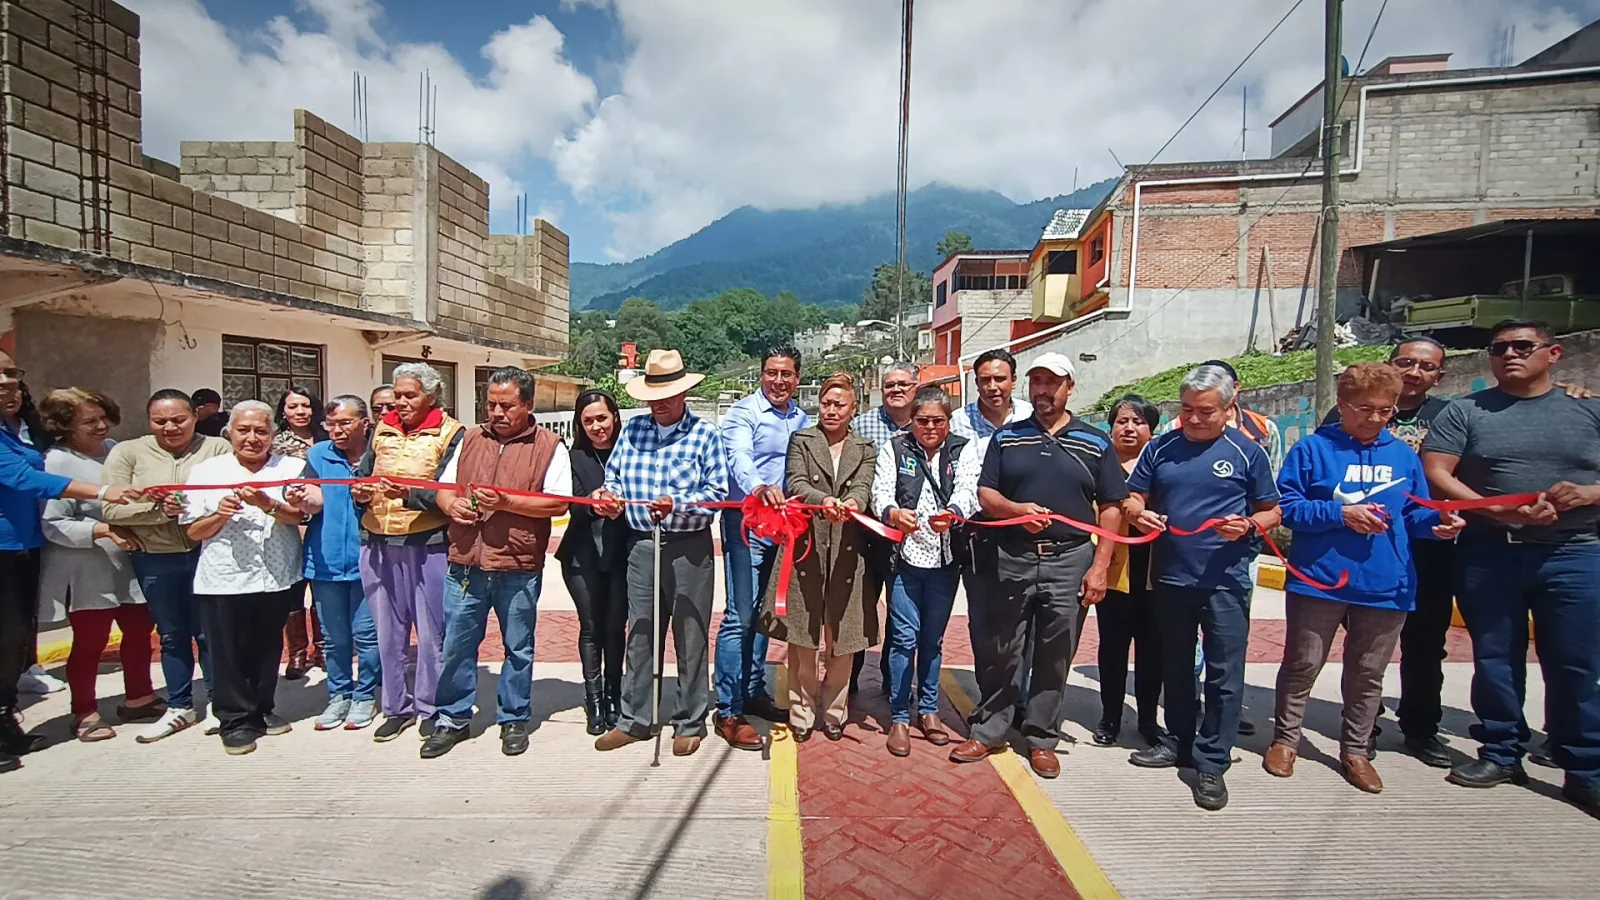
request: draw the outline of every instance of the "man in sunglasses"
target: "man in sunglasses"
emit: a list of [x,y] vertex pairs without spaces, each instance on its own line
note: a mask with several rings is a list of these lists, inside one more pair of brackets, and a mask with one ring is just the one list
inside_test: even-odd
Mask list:
[[1529,782],[1521,762],[1530,733],[1523,713],[1529,614],[1537,621],[1537,642],[1546,695],[1546,728],[1552,760],[1566,772],[1563,798],[1600,819],[1600,400],[1572,398],[1555,385],[1551,370],[1564,354],[1545,323],[1509,319],[1493,328],[1488,354],[1497,386],[1452,402],[1436,419],[1423,445],[1424,466],[1437,498],[1463,500],[1535,492],[1532,502],[1492,507],[1468,514],[1470,525],[1459,541],[1457,565],[1460,607],[1474,647],[1473,710],[1480,720],[1471,733],[1480,743],[1479,758],[1453,767],[1447,779],[1461,786],[1481,788]]

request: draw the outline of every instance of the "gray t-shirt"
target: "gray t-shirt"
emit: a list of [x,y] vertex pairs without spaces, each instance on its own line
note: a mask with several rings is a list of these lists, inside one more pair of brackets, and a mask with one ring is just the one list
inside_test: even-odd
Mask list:
[[[1422,446],[1422,452],[1438,452],[1461,457],[1455,474],[1465,484],[1485,496],[1544,491],[1561,481],[1584,485],[1600,482],[1600,399],[1577,400],[1556,388],[1536,398],[1517,398],[1494,387],[1453,401],[1437,416]],[[1587,506],[1565,512],[1551,526],[1508,526],[1473,516],[1472,529],[1515,530],[1521,539],[1542,544],[1600,540],[1600,506]]]

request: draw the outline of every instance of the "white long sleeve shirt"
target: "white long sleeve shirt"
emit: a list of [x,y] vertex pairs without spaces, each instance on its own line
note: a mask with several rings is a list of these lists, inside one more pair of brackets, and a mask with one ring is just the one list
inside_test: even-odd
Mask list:
[[[973,517],[979,509],[976,492],[982,461],[983,441],[971,440],[966,443],[956,464],[955,479],[948,507],[940,505],[929,479],[925,479],[915,508],[919,529],[905,536],[899,551],[906,563],[919,568],[936,569],[953,562],[949,533],[935,533],[929,525],[929,518],[948,509],[965,518]],[[887,523],[887,510],[896,507],[897,463],[893,443],[885,443],[879,451],[873,486],[873,510]],[[928,458],[928,472],[937,475],[944,451],[943,447]]]

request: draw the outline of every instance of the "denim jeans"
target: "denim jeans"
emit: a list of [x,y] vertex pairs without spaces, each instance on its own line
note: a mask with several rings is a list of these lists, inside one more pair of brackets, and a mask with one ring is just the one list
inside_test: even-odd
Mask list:
[[[370,701],[375,699],[381,680],[381,664],[376,627],[367,603],[362,581],[310,581],[311,592],[325,643],[326,686],[330,697],[342,697],[356,701]],[[352,656],[358,661],[358,667],[352,672]]]
[[[1155,608],[1161,628],[1166,724],[1181,760],[1191,759],[1201,774],[1223,774],[1229,767],[1243,705],[1245,658],[1249,635],[1248,597],[1223,589],[1177,587],[1158,583],[1154,588]],[[1204,711],[1202,720],[1192,672],[1197,628],[1204,651]]]
[[767,587],[780,552],[773,543],[753,538],[746,544],[742,528],[742,512],[727,509],[722,514],[722,537],[727,589],[726,608],[717,636],[714,659],[718,714],[727,717],[742,715],[745,699],[769,695],[765,669],[769,638],[755,630]]
[[909,724],[913,666],[917,688],[919,715],[936,714],[939,710],[939,687],[942,640],[953,606],[957,584],[957,574],[954,568],[926,569],[908,565],[902,560],[891,589],[889,608],[889,653],[891,722]]
[[538,599],[542,583],[542,572],[492,571],[450,563],[444,587],[445,634],[439,683],[436,698],[439,728],[462,729],[470,725],[477,686],[478,649],[485,637],[489,612],[492,608],[500,625],[505,656],[498,681],[496,722],[500,724],[531,719],[531,673]]
[[1481,743],[1480,758],[1505,766],[1520,762],[1530,735],[1524,714],[1529,613],[1536,623],[1535,642],[1545,682],[1546,727],[1552,760],[1581,786],[1600,786],[1600,635],[1600,543],[1554,545],[1512,544],[1495,534],[1470,534],[1460,540],[1458,601],[1473,645],[1474,667],[1470,701],[1480,721],[1470,732]]
[[200,605],[193,592],[193,582],[200,552],[199,547],[185,553],[158,554],[135,552],[131,554],[134,571],[160,638],[161,662],[169,707],[179,709],[193,709],[192,683],[197,647],[200,665],[208,696],[212,697],[212,673],[209,645],[203,631]]

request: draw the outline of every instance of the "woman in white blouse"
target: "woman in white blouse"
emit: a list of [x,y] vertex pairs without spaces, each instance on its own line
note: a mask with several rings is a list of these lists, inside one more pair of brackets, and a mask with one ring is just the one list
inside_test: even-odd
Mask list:
[[[166,703],[154,693],[151,674],[153,625],[127,553],[141,548],[137,537],[127,529],[102,522],[100,501],[59,498],[45,503],[42,525],[45,538],[39,594],[40,622],[70,621],[72,644],[66,667],[71,692],[72,732],[80,741],[93,742],[116,737],[113,727],[99,715],[96,687],[101,657],[108,644],[113,623],[121,630],[120,659],[123,668],[124,700],[117,708],[117,718],[123,723],[158,719],[166,710]],[[41,427],[55,442],[43,461],[47,472],[86,482],[101,482],[104,458],[114,442],[107,437],[111,428],[120,422],[120,409],[111,398],[97,391],[71,388],[49,392],[39,404]]]
[[873,480],[873,508],[882,521],[906,535],[896,554],[894,577],[889,594],[889,639],[887,643],[891,723],[885,747],[893,756],[910,755],[911,695],[915,684],[918,710],[917,725],[926,740],[941,747],[951,741],[938,716],[942,639],[952,610],[960,568],[971,554],[963,529],[955,528],[957,517],[970,518],[978,511],[976,491],[980,468],[981,442],[950,434],[951,403],[948,395],[937,386],[926,386],[915,395],[910,432],[898,434],[880,449]]
[[285,620],[299,599],[302,556],[300,526],[321,507],[321,493],[314,487],[245,487],[205,490],[203,486],[280,481],[309,477],[304,460],[270,453],[275,428],[272,409],[259,401],[244,401],[233,407],[225,433],[234,453],[201,462],[191,472],[182,521],[190,538],[202,544],[194,585],[214,670],[213,705],[225,751],[233,756],[253,752],[258,737],[286,733],[291,725],[273,712]]

